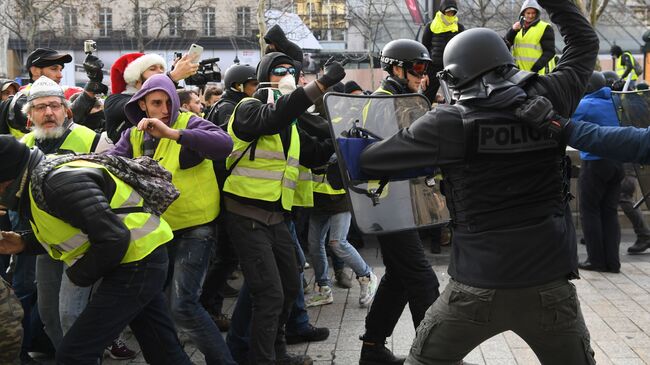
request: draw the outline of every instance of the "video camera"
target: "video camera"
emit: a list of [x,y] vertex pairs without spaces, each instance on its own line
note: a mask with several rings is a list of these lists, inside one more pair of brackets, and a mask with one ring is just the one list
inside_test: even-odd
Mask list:
[[188,85],[203,86],[210,82],[221,82],[221,72],[220,68],[217,63],[221,58],[209,58],[211,59],[206,59],[199,62],[199,67],[197,73],[185,79],[185,83]]

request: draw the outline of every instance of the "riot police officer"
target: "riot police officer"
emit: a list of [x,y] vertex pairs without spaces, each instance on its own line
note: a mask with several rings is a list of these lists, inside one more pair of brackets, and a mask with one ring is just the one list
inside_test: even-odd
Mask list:
[[[436,276],[426,258],[420,236],[416,230],[379,235],[378,238],[386,271],[379,284],[374,301],[366,318],[366,333],[360,338],[364,341],[360,358],[360,365],[391,364],[401,364],[405,360],[395,357],[384,345],[386,338],[390,336],[406,304],[409,304],[415,328],[419,325],[427,310],[439,295],[439,284]],[[389,42],[382,50],[381,57],[382,68],[389,74],[372,95],[389,95],[417,93],[431,61],[427,49],[418,42],[406,39],[400,39]],[[381,118],[383,111],[377,110],[370,105],[367,118]]]
[[564,143],[549,134],[539,133],[517,119],[514,109],[532,95],[546,95],[560,115],[568,117],[577,106],[594,66],[598,50],[596,33],[574,4],[560,0],[540,0],[540,4],[558,26],[566,44],[561,60],[552,73],[542,76],[518,70],[508,48],[496,32],[483,28],[468,30],[451,39],[442,57],[445,67],[439,78],[452,89],[458,104],[439,106],[393,136],[371,145],[361,155],[361,171],[372,176],[388,176],[404,169],[440,166],[444,177],[443,190],[452,219],[453,241],[449,284],[427,313],[419,327],[406,364],[459,364],[466,354],[485,340],[501,332],[512,330],[527,342],[543,364],[594,364],[593,351],[589,345],[589,334],[580,310],[575,287],[569,280],[577,277],[576,237],[569,205],[569,176]]

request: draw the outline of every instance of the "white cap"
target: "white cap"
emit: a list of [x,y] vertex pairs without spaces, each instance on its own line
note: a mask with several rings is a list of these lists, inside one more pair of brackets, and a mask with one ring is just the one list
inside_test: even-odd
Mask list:
[[28,101],[30,102],[38,98],[52,96],[56,96],[65,99],[64,93],[62,88],[57,83],[45,76],[42,76],[34,82],[29,89],[29,94]]

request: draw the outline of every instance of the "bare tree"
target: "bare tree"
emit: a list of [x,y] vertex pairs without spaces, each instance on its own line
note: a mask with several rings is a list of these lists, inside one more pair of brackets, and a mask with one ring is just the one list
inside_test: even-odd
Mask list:
[[610,0],[573,0],[575,4],[579,7],[585,16],[589,20],[593,27],[595,27],[599,19],[604,12]]
[[[506,0],[472,0],[465,3],[460,15],[461,23],[481,27],[490,27],[496,30],[507,29],[511,23],[510,14],[503,13],[501,9],[507,8],[506,4],[510,2]],[[463,21],[467,18],[468,22]]]

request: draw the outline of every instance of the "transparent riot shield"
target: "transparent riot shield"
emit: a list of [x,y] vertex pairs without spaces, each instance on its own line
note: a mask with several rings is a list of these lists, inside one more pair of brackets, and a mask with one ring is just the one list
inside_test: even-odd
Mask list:
[[358,159],[359,153],[364,147],[378,140],[392,136],[400,129],[408,126],[430,109],[430,104],[424,96],[415,94],[388,96],[371,96],[328,93],[323,100],[327,111],[343,181],[350,200],[356,225],[363,233],[370,234],[386,233],[445,224],[450,217],[439,189],[440,177],[434,167],[416,171],[404,171],[388,180],[371,180],[361,172]]
[[[646,128],[650,127],[650,90],[644,90],[642,91],[618,92],[612,92],[612,98],[621,126],[632,126],[640,128]],[[638,182],[645,199],[646,206],[650,209],[650,176],[650,165],[644,165],[634,164],[634,169],[637,175]]]

